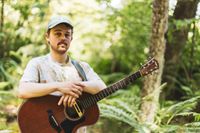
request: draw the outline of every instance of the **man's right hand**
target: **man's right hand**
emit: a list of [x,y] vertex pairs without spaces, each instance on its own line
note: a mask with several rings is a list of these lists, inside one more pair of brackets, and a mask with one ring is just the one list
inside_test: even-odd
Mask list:
[[63,94],[58,103],[58,105],[59,105],[63,104],[66,108],[66,106],[71,107],[72,107],[76,100],[76,98],[72,96],[64,94],[64,96]]
[[77,98],[81,95],[83,90],[85,86],[80,82],[64,82],[60,83],[60,84],[58,88],[58,92],[59,91],[64,94],[71,95],[73,97]]

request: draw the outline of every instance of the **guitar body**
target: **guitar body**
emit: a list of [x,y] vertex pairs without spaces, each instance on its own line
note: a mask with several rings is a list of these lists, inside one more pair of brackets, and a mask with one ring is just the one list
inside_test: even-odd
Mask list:
[[[23,103],[19,109],[18,116],[18,122],[21,132],[22,133],[58,133],[58,131],[52,127],[51,123],[53,118],[54,124],[55,126],[55,124],[60,127],[61,131],[59,132],[64,133],[76,133],[77,129],[82,126],[94,124],[98,120],[99,116],[99,110],[97,104],[94,105],[86,109],[84,109],[84,112],[82,116],[77,120],[71,119],[66,117],[65,111],[64,109],[68,110],[67,109],[68,107],[65,108],[63,105],[58,106],[57,104],[60,98],[59,96],[55,96],[50,95],[41,97],[35,98],[33,98],[29,99]],[[91,94],[84,93],[83,94],[78,100],[79,100]],[[48,121],[51,120],[51,122]]]

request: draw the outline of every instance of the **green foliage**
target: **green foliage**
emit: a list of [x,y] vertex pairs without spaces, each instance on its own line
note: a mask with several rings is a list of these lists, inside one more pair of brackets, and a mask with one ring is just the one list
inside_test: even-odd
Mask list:
[[[135,96],[139,94],[139,89],[137,86],[133,86],[128,88],[126,89],[128,90],[120,90],[111,96],[110,95],[109,99],[101,101],[99,105],[100,105],[100,109],[101,117],[103,117],[108,118],[112,120],[116,120],[132,127],[131,129],[126,129],[128,130],[141,132],[141,133],[145,132],[145,126],[141,124],[140,124],[138,115],[139,113],[139,105],[140,101],[139,97]],[[110,131],[114,131],[114,129],[109,129]],[[123,129],[123,133],[127,131]],[[119,130],[121,129],[118,129],[119,133],[120,132]]]
[[[150,0],[127,0],[122,2],[120,8],[113,7],[110,0],[96,0],[100,3],[95,3],[93,8],[86,8],[89,4],[87,6],[79,3],[74,4],[71,0],[74,5],[67,4],[68,8],[65,12],[52,10],[51,3],[55,4],[55,1],[43,0],[28,1],[26,0],[19,0],[17,1],[5,1],[6,9],[7,13],[4,17],[4,23],[3,32],[0,33],[0,98],[0,130],[6,129],[15,132],[19,132],[16,123],[6,123],[9,115],[5,110],[5,105],[12,105],[16,107],[22,102],[15,95],[19,80],[29,59],[44,54],[48,53],[48,46],[45,45],[44,36],[47,19],[51,14],[68,14],[75,22],[75,35],[74,40],[78,45],[71,55],[83,59],[87,59],[98,74],[103,74],[101,76],[107,85],[114,83],[128,74],[139,69],[139,64],[145,60],[148,53],[148,45],[151,29],[151,16],[152,12]],[[141,124],[139,118],[140,111],[139,108],[141,103],[140,94],[141,81],[137,80],[133,85],[118,91],[109,97],[100,102],[101,118],[97,126],[100,131],[109,133],[116,132],[130,133],[135,132],[144,132],[148,129],[152,129],[152,131],[160,133],[173,132],[199,132],[199,126],[200,114],[195,111],[200,93],[199,89],[200,77],[200,45],[198,19],[192,19],[188,20],[172,20],[172,23],[176,25],[176,29],[180,29],[189,25],[191,25],[187,44],[184,50],[181,54],[180,63],[181,68],[177,77],[168,77],[175,81],[177,90],[182,94],[181,101],[170,101],[160,100],[161,106],[157,113],[155,125]],[[59,0],[59,7],[67,1]],[[173,31],[169,31],[169,38],[174,39],[170,35]],[[101,27],[95,27],[94,24],[99,24]]]
[[[21,103],[21,100],[16,97],[16,90],[21,76],[24,68],[28,60],[27,56],[35,56],[42,51],[43,53],[47,50],[43,48],[39,48],[42,43],[44,43],[42,36],[38,37],[39,32],[44,34],[44,29],[43,25],[41,23],[43,20],[48,4],[46,0],[31,1],[21,0],[22,1],[17,1],[17,5],[14,1],[5,1],[4,13],[4,23],[2,32],[0,32],[0,48],[1,46],[0,53],[0,130],[3,132],[19,132],[18,127],[16,121],[17,106]],[[24,49],[24,51],[20,50],[25,46],[33,43],[39,46],[37,50],[32,52],[32,54],[26,55],[26,53],[32,49]],[[37,8],[39,10],[38,14],[33,14],[33,10]],[[39,29],[37,31],[36,26]],[[31,21],[34,19],[34,22]],[[37,26],[41,26],[41,28]],[[15,111],[12,113],[10,112]],[[42,11],[41,9],[42,6]]]
[[[124,5],[122,9],[113,8],[108,1],[102,1],[101,4],[107,3],[107,8],[104,9],[108,12],[104,18],[102,18],[103,22],[99,20],[102,24],[103,23],[107,22],[107,24],[104,34],[99,35],[99,33],[93,32],[87,35],[93,36],[91,37],[97,41],[92,41],[88,43],[86,48],[92,48],[91,62],[93,64],[95,64],[94,69],[105,74],[116,72],[123,72],[127,74],[133,70],[137,70],[140,63],[146,58],[148,50],[148,41],[150,34],[150,27],[151,23],[149,23],[151,20],[151,11],[150,2],[146,1],[139,2],[137,1],[127,1],[123,3]],[[103,47],[106,49],[101,49]]]
[[185,101],[176,103],[177,104],[173,103],[171,106],[163,108],[160,111],[161,117],[162,115],[161,119],[165,119],[167,118],[166,122],[167,120],[166,124],[169,124],[174,117],[183,114],[181,115],[186,115],[187,113],[191,113],[190,111],[195,108],[198,101],[200,97],[200,96],[199,96],[186,100]]
[[[187,100],[180,102],[176,102],[178,103],[171,102],[170,105],[167,105],[163,107],[161,107],[157,114],[156,120],[156,124],[159,126],[155,129],[155,132],[175,132],[179,131],[181,132],[196,131],[200,131],[198,126],[199,116],[200,114],[192,111],[196,108],[197,103],[199,100],[200,96],[196,96],[198,97],[191,98]],[[187,119],[194,119],[193,122],[188,121]]]
[[10,84],[9,82],[0,82],[0,90],[5,90],[3,89],[9,88]]
[[171,21],[169,26],[175,25],[177,27],[171,28],[172,30],[168,32],[170,39],[168,40],[173,40],[173,36],[170,36],[171,34],[171,32],[173,32],[178,29],[184,29],[185,27],[189,27],[189,31],[187,41],[185,46],[180,54],[180,61],[177,65],[181,66],[180,67],[177,77],[169,77],[175,79],[176,86],[175,90],[176,90],[182,94],[183,96],[187,96],[191,97],[196,94],[199,93],[198,91],[200,80],[199,81],[200,77],[199,75],[200,71],[199,67],[200,65],[199,57],[200,58],[199,52],[200,52],[199,44],[200,42],[199,38],[200,36],[199,31],[199,27],[198,22],[199,24],[199,19],[195,18],[191,18],[193,19],[177,20],[171,20]]
[[103,75],[101,76],[104,81],[105,82],[107,83],[105,84],[111,84],[118,81],[126,76],[125,74],[121,73],[114,73],[107,75]]
[[136,127],[137,129],[138,125],[136,121],[132,115],[133,114],[130,114],[126,112],[120,108],[118,108],[114,106],[105,104],[101,104],[100,106],[102,115],[100,116],[105,117],[112,118],[130,125],[130,126],[135,127]]

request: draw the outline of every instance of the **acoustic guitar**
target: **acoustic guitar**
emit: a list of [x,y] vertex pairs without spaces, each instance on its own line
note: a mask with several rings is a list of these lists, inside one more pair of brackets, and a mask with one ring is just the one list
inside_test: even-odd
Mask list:
[[60,98],[60,96],[49,95],[35,98],[31,98],[24,102],[20,107],[18,113],[18,123],[21,133],[76,133],[77,129],[80,127],[93,124],[98,120],[99,116],[99,110],[97,104],[97,102],[108,96],[112,94],[118,90],[125,87],[140,77],[147,75],[151,73],[155,70],[159,68],[158,62],[152,57],[146,64],[142,66],[140,70],[109,86],[98,93],[94,95],[88,94],[89,93],[84,93],[76,100],[75,104],[71,107],[65,107],[62,105],[58,106],[57,104]]

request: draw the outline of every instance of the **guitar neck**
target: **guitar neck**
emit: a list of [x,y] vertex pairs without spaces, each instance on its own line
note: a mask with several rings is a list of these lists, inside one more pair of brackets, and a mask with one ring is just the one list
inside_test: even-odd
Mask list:
[[133,82],[140,77],[141,77],[140,71],[135,72],[137,73],[132,74],[121,80],[109,86],[98,93],[94,95],[91,95],[83,100],[81,102],[83,108],[87,108],[93,105],[104,98],[109,96],[118,90],[123,88],[127,86],[131,83]]

